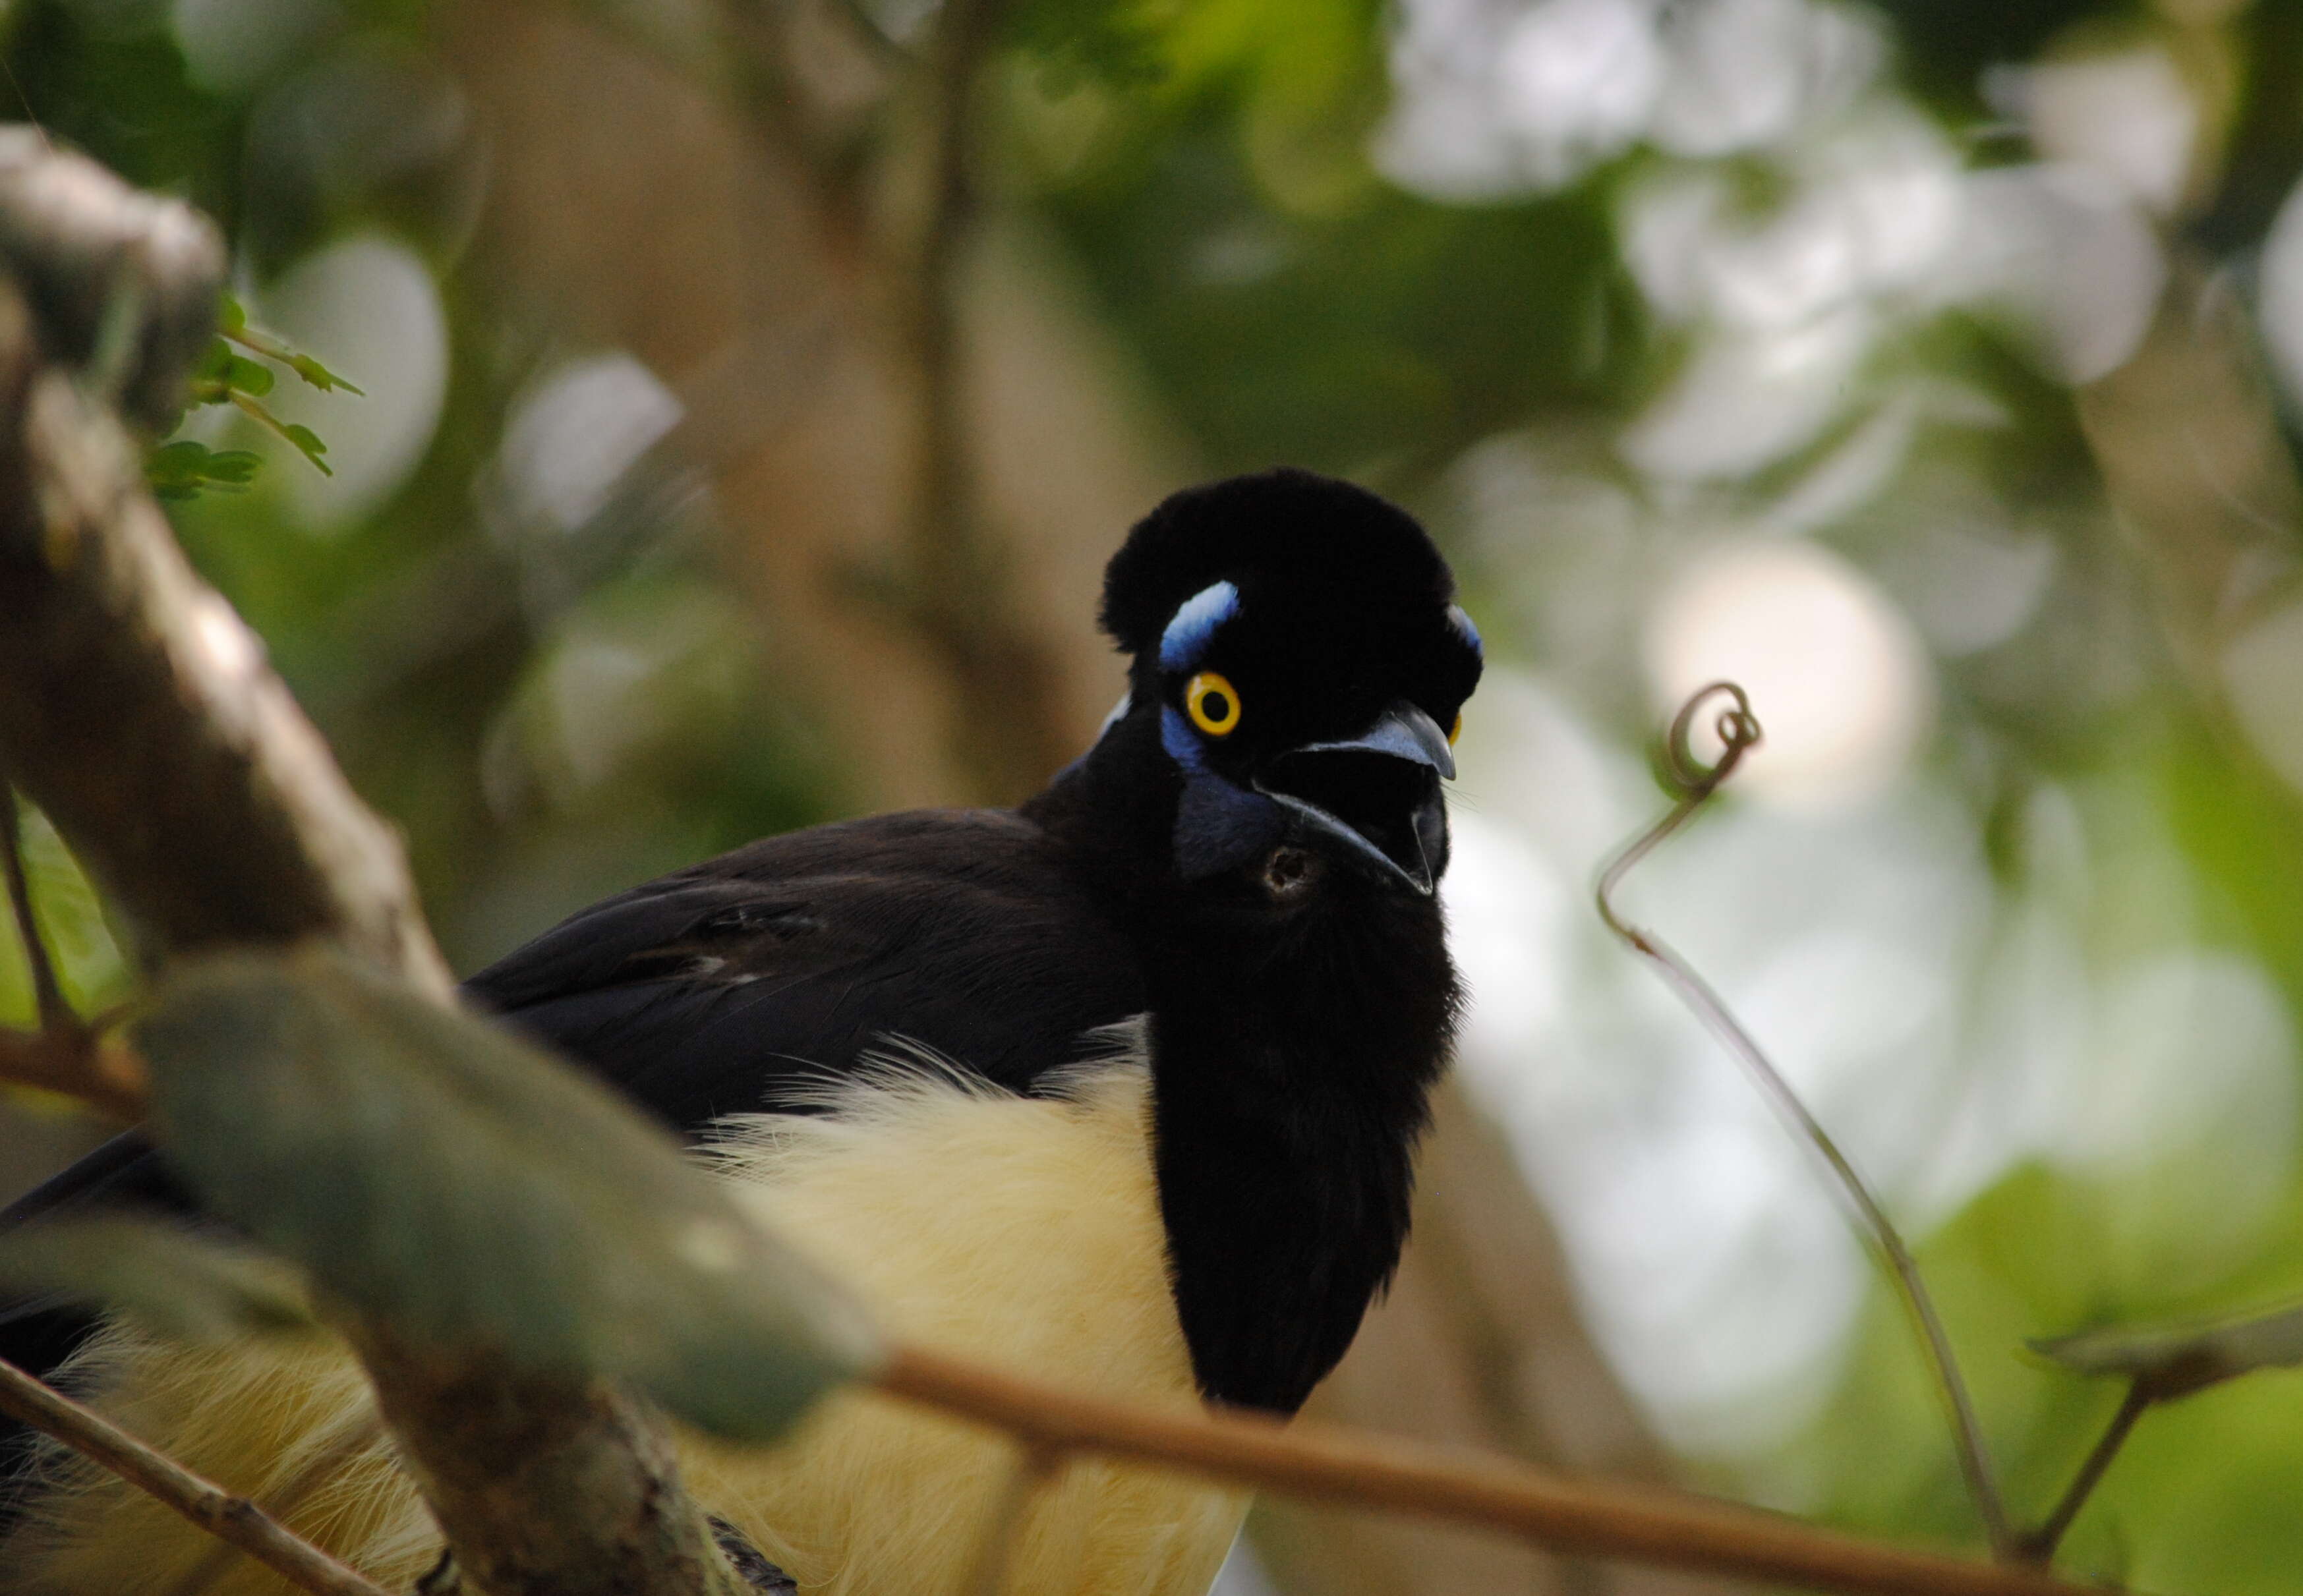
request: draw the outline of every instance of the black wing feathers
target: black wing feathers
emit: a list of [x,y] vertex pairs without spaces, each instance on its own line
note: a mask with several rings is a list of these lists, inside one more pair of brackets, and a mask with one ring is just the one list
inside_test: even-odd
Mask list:
[[[865,1054],[898,1037],[924,1044],[1000,1086],[1028,1094],[1047,1072],[1083,1058],[1082,1034],[1143,1010],[1143,978],[1126,940],[1059,868],[1046,834],[1011,813],[925,811],[879,817],[772,838],[627,893],[577,915],[467,981],[466,996],[592,1069],[676,1130],[692,1135],[725,1113],[810,1106],[808,1089],[851,1074]],[[129,1132],[0,1212],[0,1225],[121,1202],[189,1214],[192,1204],[141,1136]],[[0,1356],[45,1374],[87,1331],[87,1315],[43,1304],[0,1302]]]
[[1046,1072],[1079,1059],[1081,1034],[1142,1010],[1143,979],[1128,942],[1059,867],[1044,833],[1013,815],[984,811],[926,811],[879,817],[769,839],[608,901],[564,923],[466,983],[468,996],[587,1064],[674,1126],[690,1131],[724,1113],[805,1106],[808,1088],[851,1073],[866,1053],[897,1037],[923,1043],[1000,1086],[1027,1093]]

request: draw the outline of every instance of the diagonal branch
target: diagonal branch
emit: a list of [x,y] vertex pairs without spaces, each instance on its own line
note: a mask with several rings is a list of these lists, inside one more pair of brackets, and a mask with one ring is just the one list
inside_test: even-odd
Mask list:
[[[247,626],[190,569],[144,484],[136,445],[107,405],[57,359],[92,344],[86,330],[54,323],[74,307],[112,318],[117,258],[80,248],[88,238],[121,238],[120,252],[136,254],[156,205],[81,156],[32,155],[0,139],[0,762],[49,816],[135,927],[148,960],[229,944],[331,940],[438,1002],[453,1002],[453,987],[421,916],[397,836],[360,802]],[[416,1353],[378,1326],[350,1324],[401,1449],[473,1583],[494,1596],[704,1596],[738,1588],[701,1510],[685,1492],[659,1423],[627,1399],[595,1385],[520,1377],[485,1359]],[[158,206],[173,236],[190,229],[207,248],[137,256],[148,271],[174,273],[137,303],[216,302],[223,256],[211,231],[182,206]]]
[[1865,1540],[1780,1516],[1678,1491],[1584,1480],[1529,1465],[1424,1445],[1402,1438],[1241,1415],[1177,1415],[1071,1395],[1033,1382],[914,1348],[897,1348],[874,1382],[891,1394],[1009,1432],[1041,1458],[1084,1451],[1160,1465],[1220,1481],[1303,1497],[1449,1520],[1526,1537],[1554,1550],[1875,1596],[2084,1596],[2085,1590],[2035,1567],[1975,1562]]
[[197,1525],[267,1566],[300,1588],[321,1596],[392,1596],[387,1591],[287,1531],[252,1502],[196,1475],[88,1409],[62,1396],[13,1365],[0,1361],[0,1412],[56,1439],[139,1487]]
[[132,1049],[114,1036],[75,1025],[68,1029],[31,1034],[0,1029],[0,1080],[78,1097],[122,1124],[133,1124],[144,1117],[146,1102],[144,1066]]

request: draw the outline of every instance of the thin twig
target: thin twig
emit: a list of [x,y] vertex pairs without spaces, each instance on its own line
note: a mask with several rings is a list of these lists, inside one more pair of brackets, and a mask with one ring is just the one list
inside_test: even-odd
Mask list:
[[[256,1503],[258,1509],[276,1521],[285,1522],[304,1501],[384,1433],[381,1418],[372,1415],[319,1452],[277,1490],[267,1493]],[[248,1553],[235,1544],[219,1544],[168,1592],[166,1596],[198,1596]]]
[[209,1533],[230,1542],[295,1584],[319,1596],[390,1596],[389,1592],[288,1532],[253,1504],[193,1474],[79,1404],[71,1401],[11,1364],[0,1361],[0,1411],[54,1438],[140,1489]]
[[2088,1456],[2053,1513],[2041,1527],[2022,1538],[2020,1549],[2023,1557],[2043,1567],[2050,1563],[2060,1542],[2113,1460],[2137,1422],[2157,1399],[2147,1380],[2133,1381],[2105,1432]]
[[55,1035],[74,1028],[78,1024],[63,992],[36,915],[22,846],[21,810],[13,788],[0,783],[0,867],[4,867],[9,899],[34,990],[38,1026],[45,1034]]
[[957,1588],[960,1596],[1000,1596],[1013,1558],[1015,1541],[1033,1499],[1062,1466],[1062,1454],[1028,1442],[1015,1460],[986,1518],[980,1544]]
[[[1741,686],[1725,681],[1711,683],[1691,696],[1676,715],[1666,736],[1665,755],[1669,775],[1681,794],[1673,810],[1615,855],[1600,875],[1596,893],[1599,913],[1611,931],[1654,965],[1681,1000],[1742,1064],[1777,1115],[1819,1153],[1860,1218],[1860,1231],[1881,1260],[1921,1340],[1951,1421],[1961,1472],[1995,1555],[2004,1559],[2020,1555],[1970,1392],[1947,1334],[1914,1259],[1890,1218],[1849,1160],[1725,1004],[1683,958],[1653,933],[1629,924],[1615,910],[1612,895],[1628,872],[1687,822],[1724,783],[1763,734]],[[1724,746],[1717,762],[1707,767],[1694,754],[1690,738],[1701,708],[1722,693],[1733,698],[1733,707],[1721,711],[1714,728]]]
[[2036,1567],[1980,1562],[1873,1541],[1765,1511],[1665,1489],[1593,1481],[1518,1462],[1429,1446],[1411,1440],[1238,1414],[1170,1414],[1079,1397],[1000,1372],[900,1347],[873,1381],[888,1393],[1007,1432],[1040,1449],[1130,1458],[1237,1485],[1472,1525],[1521,1536],[1556,1551],[1871,1596],[2101,1596]]
[[71,1029],[52,1033],[29,1033],[0,1029],[0,1081],[31,1087],[79,1098],[120,1122],[132,1124],[145,1118],[147,1108],[146,1075],[142,1060],[126,1043],[100,1030],[74,1025]]

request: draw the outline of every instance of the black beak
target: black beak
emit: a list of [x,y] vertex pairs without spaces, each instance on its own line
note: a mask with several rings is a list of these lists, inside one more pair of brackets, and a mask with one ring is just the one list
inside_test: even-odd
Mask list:
[[1440,781],[1455,774],[1447,738],[1430,717],[1419,708],[1405,702],[1393,706],[1358,738],[1306,744],[1272,758],[1253,783],[1254,789],[1280,805],[1301,830],[1342,844],[1349,855],[1422,895],[1431,895],[1447,862],[1448,842]]

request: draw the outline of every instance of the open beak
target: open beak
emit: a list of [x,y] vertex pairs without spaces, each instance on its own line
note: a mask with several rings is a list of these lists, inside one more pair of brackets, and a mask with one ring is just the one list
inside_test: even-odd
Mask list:
[[1455,777],[1455,762],[1446,735],[1428,713],[1403,701],[1392,707],[1358,738],[1305,744],[1271,758],[1253,781],[1255,790],[1280,805],[1303,831],[1341,845],[1346,853],[1422,895],[1431,895],[1447,862],[1448,841],[1440,780]]

